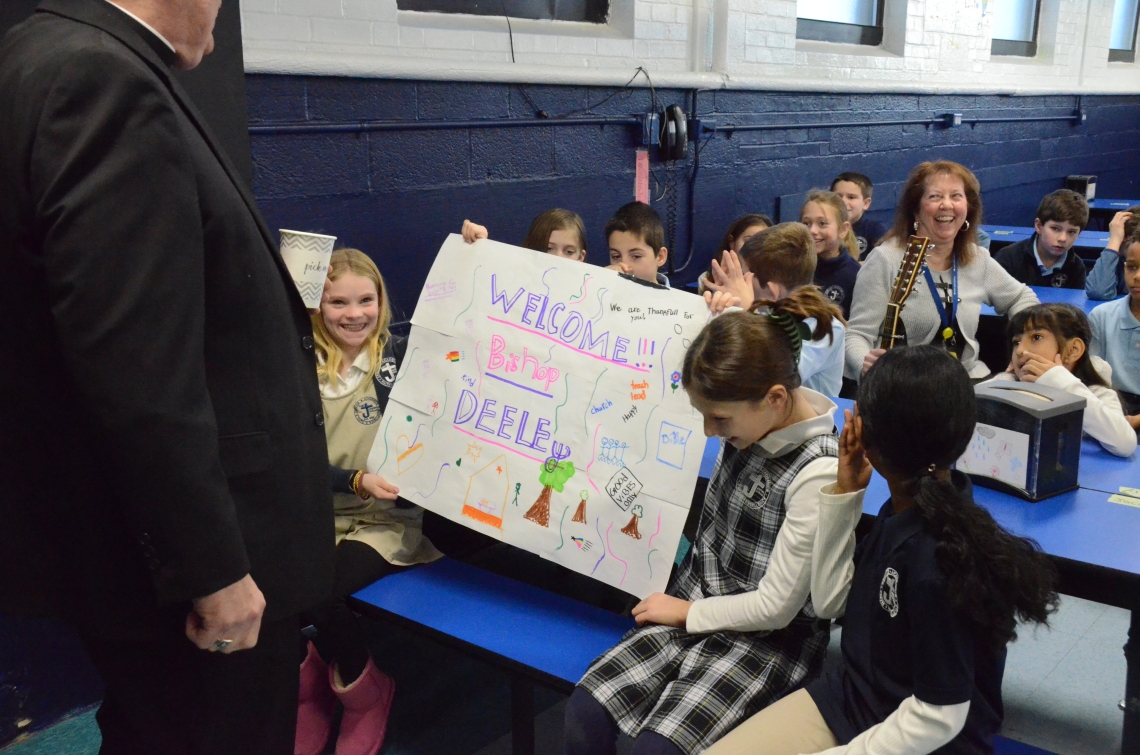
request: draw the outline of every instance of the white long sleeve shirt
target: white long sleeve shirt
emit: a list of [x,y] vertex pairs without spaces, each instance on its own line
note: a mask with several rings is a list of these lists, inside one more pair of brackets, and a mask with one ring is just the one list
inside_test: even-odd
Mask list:
[[[835,479],[838,461],[833,456],[810,461],[796,476],[785,493],[786,518],[777,535],[767,570],[754,591],[737,595],[709,597],[695,601],[689,609],[686,631],[698,633],[732,630],[743,632],[780,629],[788,625],[801,609],[811,592],[812,561],[820,507],[820,488]],[[808,402],[820,415],[773,432],[757,443],[771,455],[779,455],[789,448],[833,429],[836,406],[831,400],[813,391],[803,390]]]
[[[1137,434],[1128,422],[1116,391],[1104,386],[1087,386],[1064,367],[1059,365],[1052,368],[1039,377],[1036,383],[1061,389],[1086,399],[1082,426],[1083,432],[1097,441],[1110,453],[1123,457],[1131,456],[1137,447]],[[1111,385],[1113,368],[1104,360],[1095,356],[1091,356],[1094,369]],[[995,376],[992,380],[1017,381],[1012,373],[1004,372]]]

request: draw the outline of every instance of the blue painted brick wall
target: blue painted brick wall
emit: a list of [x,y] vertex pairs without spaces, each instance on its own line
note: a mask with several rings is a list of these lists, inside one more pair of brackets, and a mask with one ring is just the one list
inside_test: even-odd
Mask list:
[[[604,223],[616,207],[632,199],[638,130],[628,126],[542,126],[513,128],[253,136],[254,189],[271,227],[327,232],[375,257],[389,283],[398,321],[409,318],[429,266],[444,237],[470,218],[489,226],[494,238],[519,243],[535,214],[562,205],[581,214],[586,222],[591,263],[605,261]],[[691,281],[706,266],[729,222],[747,211],[795,219],[802,194],[847,169],[868,173],[876,183],[872,216],[889,223],[900,187],[910,169],[921,160],[945,158],[970,166],[981,180],[987,222],[1030,225],[1040,196],[1062,185],[1068,174],[1096,174],[1100,197],[1135,197],[1140,166],[1140,96],[1082,98],[1088,121],[1079,127],[1066,122],[997,123],[950,129],[919,126],[825,127],[715,135],[702,144],[698,171],[692,181],[693,215],[688,217],[692,159],[671,169],[655,161],[651,188],[657,209],[664,217],[671,172],[677,201],[676,282]],[[250,119],[257,124],[375,120],[454,120],[535,117],[535,106],[553,116],[565,114],[629,115],[674,102],[691,111],[692,91],[539,86],[505,85],[252,75],[246,77]],[[1076,96],[1032,97],[814,94],[720,91],[697,93],[697,113],[725,124],[923,118],[942,112],[961,112],[967,117],[1069,115],[1078,104]]]

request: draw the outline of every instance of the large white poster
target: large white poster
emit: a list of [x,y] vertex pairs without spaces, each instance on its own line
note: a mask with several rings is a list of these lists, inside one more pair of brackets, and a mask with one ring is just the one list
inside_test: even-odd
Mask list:
[[705,443],[700,415],[691,406],[679,380],[684,352],[710,317],[702,298],[685,292],[647,287],[601,268],[485,240],[469,246],[452,234],[440,249],[413,316],[409,343],[368,466],[399,486],[403,497],[453,520],[641,597],[665,588],[692,497]]

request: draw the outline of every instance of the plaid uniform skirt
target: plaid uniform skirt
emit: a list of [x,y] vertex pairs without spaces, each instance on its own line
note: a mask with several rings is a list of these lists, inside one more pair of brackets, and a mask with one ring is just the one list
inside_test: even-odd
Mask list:
[[829,622],[800,615],[784,630],[748,633],[722,631],[709,634],[694,634],[678,628],[656,625],[634,628],[614,647],[595,660],[579,684],[604,706],[623,733],[634,738],[643,731],[654,731],[688,754],[705,750],[741,722],[819,675],[827,646]]

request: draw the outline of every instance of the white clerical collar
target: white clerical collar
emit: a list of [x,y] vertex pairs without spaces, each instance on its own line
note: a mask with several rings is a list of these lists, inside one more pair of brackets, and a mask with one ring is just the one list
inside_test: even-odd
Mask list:
[[150,25],[136,15],[115,3],[113,0],[105,0],[110,4],[140,24],[154,35],[173,52],[177,52],[172,44],[161,34]]

